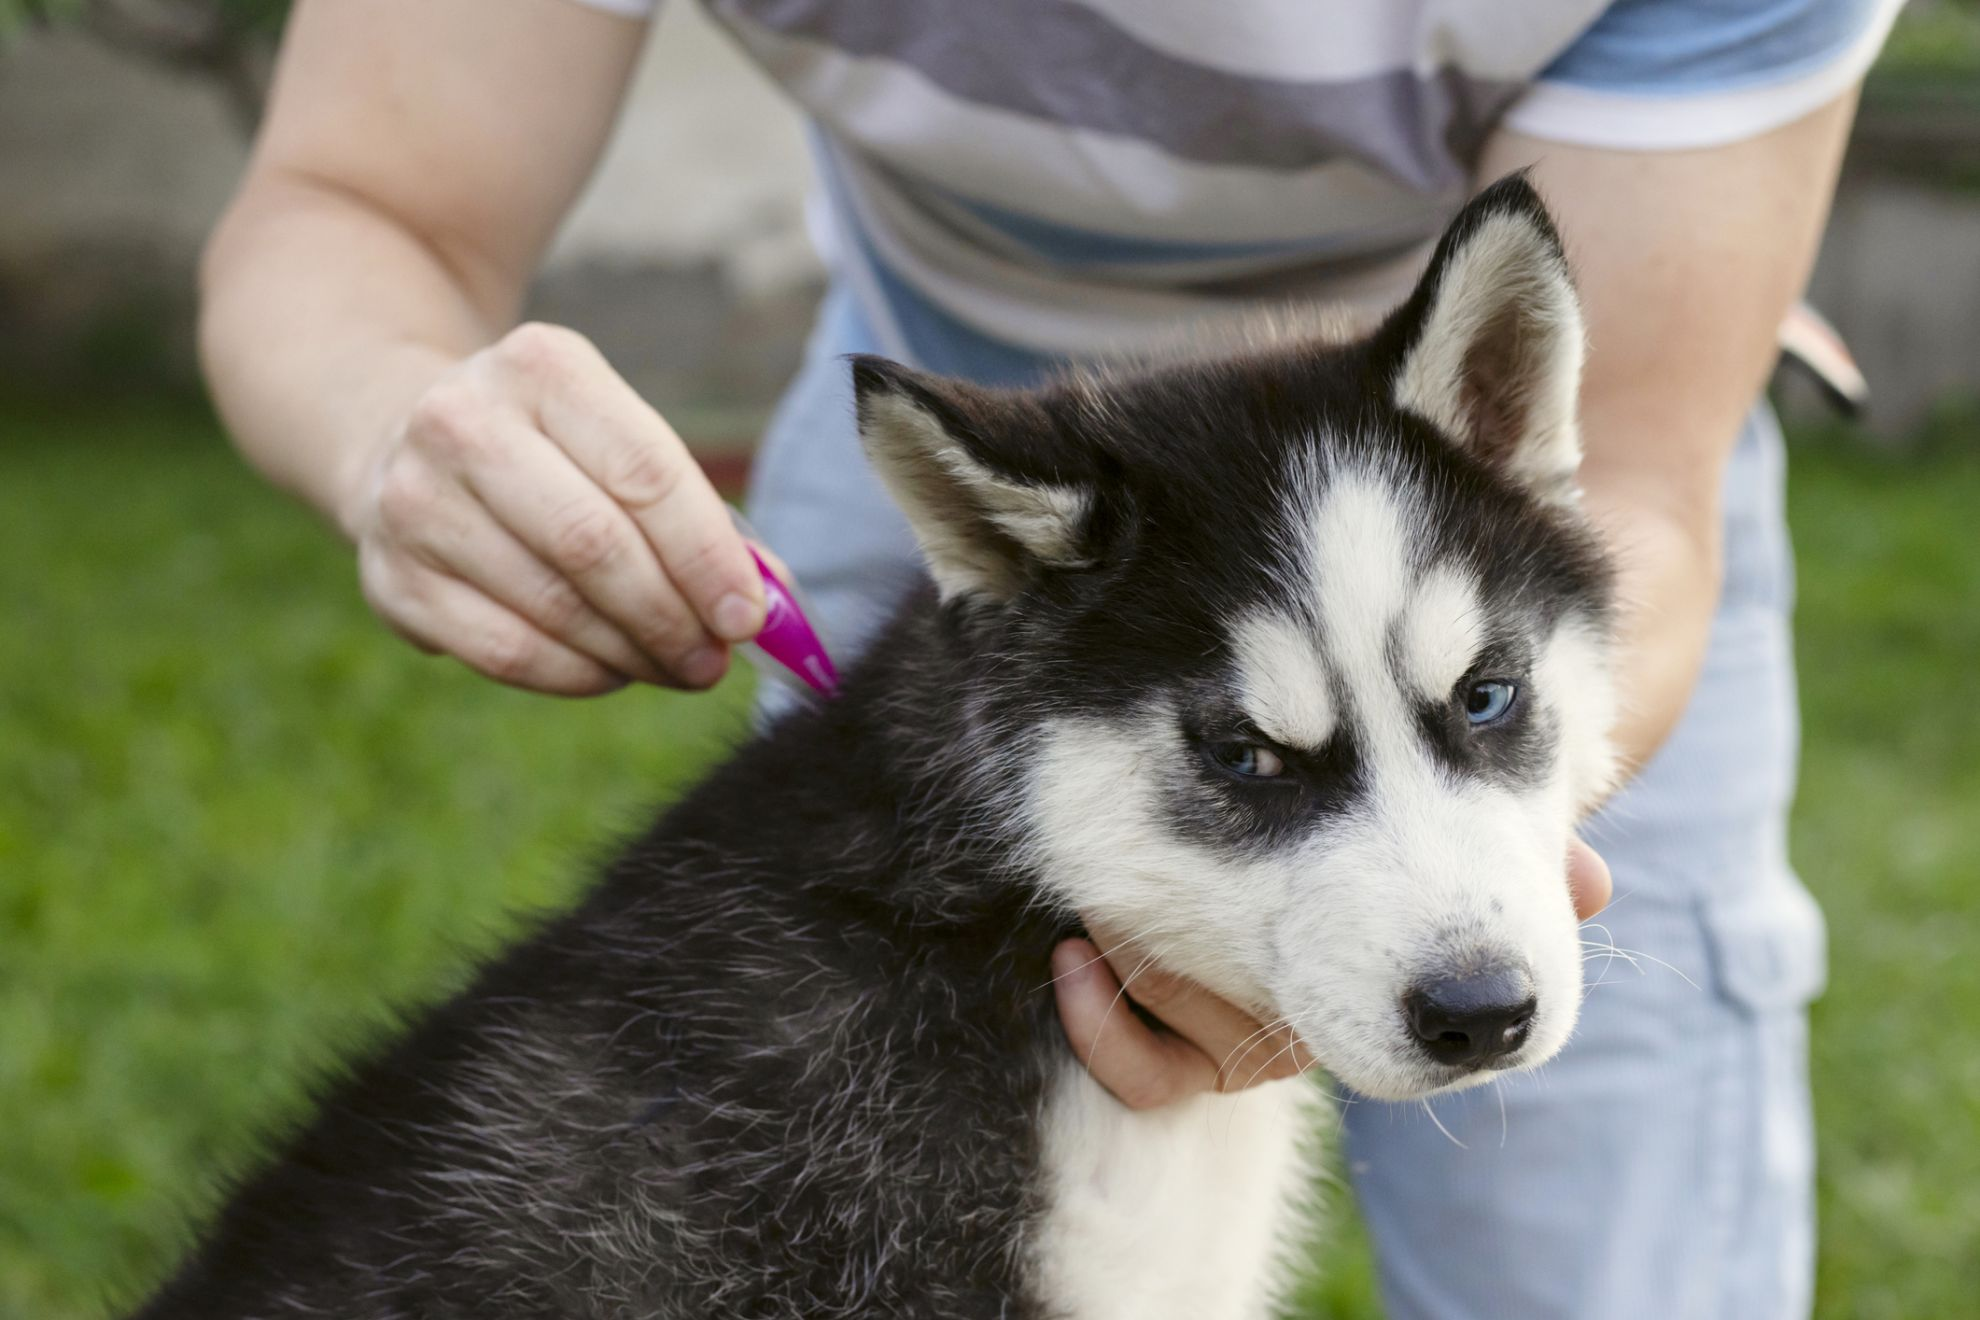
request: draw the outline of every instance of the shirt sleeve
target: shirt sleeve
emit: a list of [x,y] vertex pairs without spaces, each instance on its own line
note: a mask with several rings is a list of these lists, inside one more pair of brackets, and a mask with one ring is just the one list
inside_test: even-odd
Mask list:
[[651,18],[656,12],[660,0],[574,0],[574,2],[595,10],[635,19]]
[[1635,150],[1670,150],[1720,145],[1760,135],[1825,105],[1861,79],[1879,53],[1903,0],[1618,0],[1551,63],[1507,113],[1503,126],[1528,136],[1576,145]]

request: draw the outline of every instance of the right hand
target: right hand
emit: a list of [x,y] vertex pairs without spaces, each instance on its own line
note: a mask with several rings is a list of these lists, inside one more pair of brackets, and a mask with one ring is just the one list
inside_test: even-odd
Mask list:
[[357,544],[364,597],[393,629],[427,651],[452,655],[489,678],[529,690],[566,695],[598,695],[635,680],[686,688],[707,688],[728,668],[728,645],[755,636],[765,617],[761,579],[721,500],[672,428],[575,331],[532,323],[449,369],[427,388],[374,460],[339,518]]

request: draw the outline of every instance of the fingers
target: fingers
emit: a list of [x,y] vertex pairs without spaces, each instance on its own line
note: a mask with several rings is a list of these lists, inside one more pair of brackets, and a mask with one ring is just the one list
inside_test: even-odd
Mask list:
[[1156,1030],[1128,1008],[1117,973],[1093,942],[1076,938],[1061,943],[1053,952],[1054,983],[1062,1025],[1075,1054],[1101,1084],[1131,1108],[1152,1108],[1209,1090],[1232,1090],[1288,1076],[1311,1064],[1311,1058],[1284,1028],[1263,1029],[1254,1019],[1191,982],[1154,969],[1145,963],[1127,963],[1128,992],[1140,1006],[1160,1018],[1167,1030]]
[[391,626],[423,649],[450,654],[485,676],[508,685],[553,695],[596,696],[624,686],[625,677],[548,634],[465,583],[431,570],[406,571],[372,556],[361,572],[367,597]]
[[466,488],[541,561],[563,577],[591,607],[631,639],[652,661],[691,687],[712,685],[727,668],[726,648],[705,627],[672,581],[628,512],[615,503],[564,455],[519,425],[496,421],[485,442],[491,458],[463,471]]
[[1576,836],[1570,840],[1568,859],[1568,884],[1578,918],[1583,921],[1591,919],[1607,906],[1613,894],[1612,875],[1605,860],[1587,843]]
[[464,496],[445,518],[435,518],[415,553],[434,568],[469,585],[550,636],[587,655],[620,675],[655,684],[680,682],[679,677],[665,672],[621,631],[590,605],[565,576],[549,568],[480,506]]
[[[708,687],[727,671],[729,642],[752,637],[764,622],[761,578],[721,500],[670,426],[641,400],[587,341],[570,330],[525,325],[437,380],[414,406],[401,433],[383,451],[361,505],[351,519],[367,569],[367,593],[388,623],[430,647],[454,654],[486,673],[488,640],[466,629],[501,618],[501,637],[529,659],[493,666],[530,675],[524,685],[570,690],[595,686],[598,675],[570,665],[569,652],[619,675],[689,687]],[[477,592],[488,609],[464,603],[461,593],[437,580]],[[518,625],[558,650],[523,641]]]
[[1216,1065],[1214,1084],[1218,1091],[1240,1090],[1259,1083],[1294,1076],[1312,1062],[1289,1029],[1283,1026],[1264,1027],[1254,1017],[1194,982],[1151,967],[1132,978],[1128,993],[1172,1032],[1186,1040]]
[[1064,941],[1053,951],[1052,964],[1061,1023],[1075,1054],[1101,1084],[1130,1108],[1150,1109],[1214,1087],[1217,1071],[1206,1055],[1178,1036],[1156,1034],[1122,1000],[1120,983],[1096,947],[1085,940]]
[[724,641],[737,642],[752,638],[764,623],[765,603],[761,580],[720,498],[673,428],[626,383],[607,369],[600,375],[597,386],[579,398],[573,392],[552,390],[541,399],[539,416],[547,433],[556,438],[579,468],[630,516],[706,630]]

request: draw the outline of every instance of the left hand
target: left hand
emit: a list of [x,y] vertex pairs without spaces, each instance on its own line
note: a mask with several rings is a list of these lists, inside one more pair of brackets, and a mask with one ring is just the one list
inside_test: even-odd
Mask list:
[[[1206,1091],[1228,1092],[1294,1075],[1314,1065],[1315,1059],[1287,1026],[1264,1027],[1258,1020],[1198,984],[1153,966],[1127,942],[1096,928],[1091,939],[1068,939],[1054,949],[1052,967],[1061,1022],[1075,1054],[1101,1084],[1131,1109],[1151,1109]],[[1579,838],[1572,840],[1567,861],[1567,882],[1579,919],[1588,921],[1606,905],[1613,889],[1607,864]],[[1134,1003],[1160,1019],[1161,1027],[1152,1027],[1122,1002],[1131,994]]]

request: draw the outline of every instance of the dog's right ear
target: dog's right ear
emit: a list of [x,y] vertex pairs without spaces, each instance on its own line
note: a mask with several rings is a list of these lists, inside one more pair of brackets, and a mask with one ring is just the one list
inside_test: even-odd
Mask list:
[[1006,601],[1042,570],[1084,567],[1085,531],[1094,500],[1093,474],[1080,447],[1055,441],[1054,427],[1030,398],[924,374],[879,357],[860,355],[851,359],[859,429],[866,454],[909,521],[943,600],[970,594]]

